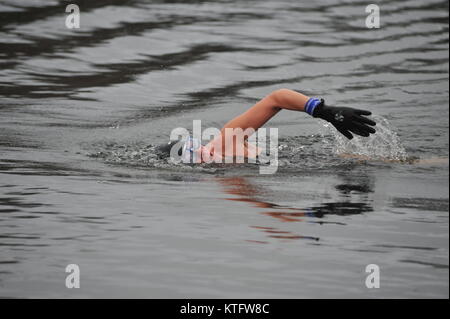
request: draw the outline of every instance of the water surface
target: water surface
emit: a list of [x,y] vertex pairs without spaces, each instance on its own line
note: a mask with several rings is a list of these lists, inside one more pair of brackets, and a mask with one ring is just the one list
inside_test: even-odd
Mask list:
[[[382,11],[380,30],[365,28],[365,1],[310,1],[143,1],[78,1],[81,11],[81,29],[71,30],[64,28],[66,1],[25,1],[1,0],[0,11],[0,297],[151,297],[340,298],[449,297],[448,117],[448,1],[376,1]],[[166,142],[172,129],[180,125],[191,129],[193,119],[201,119],[204,127],[219,127],[270,92],[280,88],[290,88],[327,99],[328,103],[370,109],[380,122],[378,134],[369,140],[357,139],[349,144],[331,130],[303,113],[282,112],[267,125],[280,129],[280,167],[275,175],[261,175],[256,165],[189,167],[154,158],[153,145]],[[65,266],[75,263],[81,268],[81,289],[65,288]],[[365,288],[365,266],[376,263],[381,269],[381,289]]]

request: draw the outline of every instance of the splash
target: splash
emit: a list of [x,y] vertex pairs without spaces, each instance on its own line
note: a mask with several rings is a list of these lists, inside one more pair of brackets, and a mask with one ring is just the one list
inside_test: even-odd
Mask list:
[[[357,165],[359,160],[393,162],[411,162],[397,134],[388,121],[380,116],[374,116],[377,126],[377,133],[369,137],[356,137],[350,141],[340,134],[329,124],[320,121],[320,135],[294,136],[280,138],[278,152],[279,167],[288,170],[297,170],[330,169],[343,166]],[[103,141],[90,146],[89,157],[96,158],[110,164],[124,165],[137,167],[187,171],[194,171],[212,173],[219,173],[235,169],[241,172],[246,169],[250,170],[259,165],[251,164],[236,164],[232,165],[222,164],[200,164],[192,165],[180,163],[175,164],[168,157],[160,156],[155,145],[148,144],[143,141],[125,144],[120,144],[113,141]]]
[[330,124],[321,122],[321,132],[323,136],[330,135],[333,137],[333,142],[324,138],[324,143],[333,143],[332,147],[335,154],[344,157],[352,157],[370,160],[395,161],[401,162],[410,161],[406,151],[392,125],[384,117],[376,115],[372,117],[377,123],[376,128],[377,132],[369,137],[360,137],[356,135],[354,139],[349,140],[343,136]]
[[157,145],[148,144],[144,142],[138,142],[127,144],[120,144],[113,141],[102,141],[91,145],[97,150],[86,153],[88,157],[99,159],[109,164],[123,165],[132,167],[145,168],[151,168],[175,170],[190,171],[199,171],[209,173],[213,173],[217,172],[217,167],[210,167],[206,165],[186,165],[182,163],[173,163],[168,157],[162,156],[157,149]]

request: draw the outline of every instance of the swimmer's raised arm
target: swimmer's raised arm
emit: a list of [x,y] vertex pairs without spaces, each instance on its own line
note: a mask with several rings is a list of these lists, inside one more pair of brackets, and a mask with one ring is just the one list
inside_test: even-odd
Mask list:
[[282,109],[297,111],[304,111],[304,107],[309,99],[310,98],[300,93],[287,89],[279,89],[281,90],[274,91],[254,105],[244,113],[236,117],[224,125],[222,132],[227,128],[240,128],[245,131],[248,128],[253,128],[255,131],[261,127]]
[[[268,121],[282,109],[305,112],[314,117],[323,119],[331,123],[338,131],[349,139],[353,138],[352,133],[363,136],[368,136],[375,133],[375,122],[365,117],[372,114],[368,111],[344,107],[335,107],[326,105],[323,99],[312,98],[296,91],[285,89],[280,89],[269,94],[245,112],[226,123],[222,129],[221,134],[217,136],[204,147],[197,151],[201,153],[200,160],[205,161],[212,156],[219,158],[224,156],[234,156],[255,157],[261,150],[247,143],[247,138],[250,136]],[[159,151],[165,154],[171,150],[174,142],[158,147]],[[238,146],[243,146],[240,153],[236,151]],[[227,129],[231,129],[231,134],[227,134]]]
[[249,128],[253,128],[255,131],[261,127],[282,109],[305,112],[314,117],[320,118],[329,122],[342,134],[349,139],[353,138],[352,133],[366,137],[376,132],[371,126],[376,126],[375,122],[365,117],[372,114],[368,111],[344,107],[335,107],[326,105],[323,99],[312,98],[295,91],[287,89],[281,89],[271,93],[242,114],[229,121],[222,129],[222,135],[226,128],[240,128],[244,131]]
[[[269,94],[245,112],[225,124],[221,131],[221,134],[208,144],[208,151],[219,153],[216,151],[221,149],[222,154],[228,153],[236,155],[237,146],[236,141],[243,141],[255,132],[282,109],[297,111],[304,111],[307,104],[310,98],[298,92],[286,89],[280,89]],[[251,154],[259,154],[260,150],[249,144],[245,143],[243,146],[244,157],[252,157]],[[226,145],[233,146],[230,150],[226,150]],[[227,129],[232,129],[231,134],[227,133]],[[248,133],[247,129],[253,129]],[[234,136],[240,136],[236,140]]]

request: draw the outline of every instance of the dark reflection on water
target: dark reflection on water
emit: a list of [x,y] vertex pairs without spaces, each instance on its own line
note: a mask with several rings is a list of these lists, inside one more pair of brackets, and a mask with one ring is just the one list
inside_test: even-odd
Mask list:
[[64,163],[50,162],[36,161],[30,160],[20,160],[0,159],[0,171],[4,174],[18,175],[43,176],[61,176],[82,175],[96,176],[100,174],[100,173],[73,166],[69,164]]
[[352,192],[365,193],[373,192],[373,190],[371,187],[371,185],[364,184],[360,185],[350,184],[338,184],[340,185],[336,185],[336,189],[342,193],[344,194],[348,194]]
[[[341,216],[362,214],[373,211],[370,201],[362,202],[331,202],[325,203],[315,206],[303,208],[297,208],[280,205],[258,199],[268,194],[268,191],[251,183],[250,179],[239,177],[227,177],[225,178],[217,178],[218,182],[222,185],[225,193],[237,196],[232,198],[227,198],[225,200],[249,203],[252,207],[263,208],[260,214],[272,217],[281,222],[305,222],[323,224],[330,223],[338,225],[346,225],[342,222],[329,222],[315,219],[321,219],[329,215],[336,215]],[[250,226],[254,228],[260,229],[266,233],[272,238],[289,239],[310,239],[319,240],[318,237],[305,236],[297,235],[291,232],[276,229],[272,227],[254,226]],[[366,185],[347,185],[341,184],[335,187],[347,194],[349,189],[353,190],[356,189],[365,193],[370,192],[370,188]],[[265,210],[270,208],[270,211]]]
[[[259,49],[253,49],[248,47],[242,48],[236,48],[213,43],[211,44],[204,44],[192,47],[185,51],[181,52],[150,56],[140,61],[126,63],[102,64],[93,64],[92,68],[103,71],[98,73],[77,75],[61,73],[61,75],[49,74],[32,74],[36,82],[48,83],[43,86],[34,85],[30,86],[10,87],[6,86],[0,90],[0,94],[4,96],[27,97],[38,97],[42,98],[55,97],[70,97],[72,93],[84,88],[110,86],[132,82],[141,74],[146,74],[153,71],[159,71],[163,69],[169,70],[173,68],[204,60],[207,55],[220,52],[235,52],[240,51],[251,52]],[[46,94],[38,91],[48,91]]]
[[449,199],[423,198],[401,198],[395,197],[391,200],[393,201],[392,206],[398,208],[407,208],[421,210],[427,210],[445,212],[449,212]]
[[426,262],[414,260],[410,260],[405,259],[399,261],[403,263],[418,264],[416,265],[430,266],[437,269],[449,269],[449,265],[434,263],[430,262]]
[[[0,282],[0,297],[72,296],[56,277],[68,263],[81,262],[95,278],[81,295],[125,297],[120,292],[134,291],[136,296],[201,297],[257,297],[253,288],[268,297],[448,297],[448,163],[424,159],[448,159],[448,0],[380,0],[382,26],[378,31],[364,27],[366,1],[315,0],[239,1],[76,0],[81,10],[81,30],[69,30],[64,27],[65,7],[71,0],[0,0]],[[407,150],[410,161],[381,162],[340,157],[336,135],[321,132],[321,125],[303,114],[282,111],[267,125],[279,128],[280,168],[274,176],[259,176],[257,165],[225,165],[186,167],[171,165],[154,156],[154,145],[167,141],[170,130],[181,125],[191,129],[192,119],[201,119],[206,126],[219,127],[271,91],[285,87],[324,98],[332,104],[368,109],[389,121],[390,135],[383,135],[367,148],[373,156],[385,150]],[[367,263],[378,263],[387,270],[384,289],[369,294],[359,279]],[[366,142],[360,139],[356,152],[361,155]],[[395,133],[400,144],[392,142]]]
[[[6,3],[10,4],[19,8],[24,8],[24,11],[12,12],[2,12],[2,18],[0,22],[0,27],[6,29],[11,28],[15,25],[20,24],[24,24],[34,22],[53,15],[61,15],[61,9],[65,9],[67,5],[73,3],[67,0],[61,0],[58,4],[44,5],[45,2],[41,2],[43,5],[27,7],[26,3],[14,2],[7,1]],[[94,1],[86,0],[80,0],[76,3],[83,8],[83,11],[88,12],[92,10],[110,5],[132,5],[137,1],[129,0],[125,1],[117,0],[98,0]]]

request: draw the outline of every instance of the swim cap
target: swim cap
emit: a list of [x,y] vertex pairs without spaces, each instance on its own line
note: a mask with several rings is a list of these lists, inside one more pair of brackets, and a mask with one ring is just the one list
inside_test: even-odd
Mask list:
[[[170,157],[170,153],[172,149],[179,141],[171,141],[168,143],[159,145],[155,147],[155,151],[160,158],[163,158]],[[182,143],[179,147],[178,151],[178,155],[181,156],[182,156]]]

